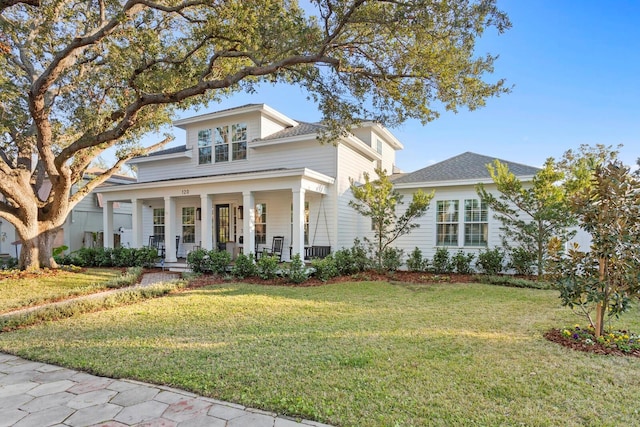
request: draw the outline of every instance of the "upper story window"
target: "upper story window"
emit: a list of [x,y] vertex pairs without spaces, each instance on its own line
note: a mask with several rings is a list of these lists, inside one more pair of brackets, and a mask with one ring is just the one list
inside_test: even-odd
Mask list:
[[241,160],[246,159],[247,153],[247,127],[246,123],[240,123],[232,125],[232,160]]
[[381,139],[377,138],[376,139],[376,151],[380,154],[382,154],[383,148],[383,143]]
[[218,126],[213,129],[200,130],[198,133],[199,164],[206,164],[226,162],[233,160],[242,160],[247,158],[247,127],[246,123],[235,123],[237,124]]
[[211,163],[212,156],[211,137],[211,129],[204,130],[200,130],[198,133],[198,154],[199,164],[206,164]]

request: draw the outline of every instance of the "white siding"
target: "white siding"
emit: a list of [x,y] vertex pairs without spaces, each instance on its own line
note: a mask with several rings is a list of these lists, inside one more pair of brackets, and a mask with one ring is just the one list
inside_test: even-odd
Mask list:
[[256,138],[264,138],[282,130],[285,128],[283,125],[274,121],[268,117],[262,116],[260,122],[260,129]]
[[358,182],[364,182],[364,172],[368,172],[374,179],[374,163],[364,158],[344,145],[338,145],[338,164],[339,172],[335,183],[337,219],[338,229],[337,235],[338,237],[335,249],[346,248],[353,246],[353,241],[357,236],[361,241],[364,237],[371,236],[371,223],[369,219],[362,216],[349,206],[349,202],[352,198],[349,179],[351,178]]
[[[444,200],[459,200],[459,246],[446,246],[452,256],[459,250],[478,255],[480,250],[487,248],[491,249],[502,246],[500,229],[501,223],[493,217],[493,212],[489,209],[488,216],[488,241],[486,247],[464,246],[464,200],[469,199],[480,199],[472,186],[458,186],[460,187],[435,188],[435,195],[430,204],[427,213],[416,221],[420,226],[407,235],[403,236],[397,240],[393,246],[405,250],[405,257],[416,247],[420,248],[424,257],[432,259],[437,247],[436,243],[437,233],[436,224],[437,202]],[[413,191],[404,189],[399,191],[404,197],[403,201],[405,209],[411,202],[413,195]],[[485,186],[489,192],[496,193],[495,188],[492,184]],[[427,188],[422,190],[428,193],[434,190]]]
[[322,145],[314,139],[308,141],[274,145],[253,149],[250,142],[249,145],[247,160],[236,161],[203,165],[198,165],[197,144],[197,131],[187,135],[195,134],[196,141],[192,144],[194,152],[192,158],[179,158],[154,162],[145,162],[138,165],[138,174],[139,182],[146,182],[174,178],[181,178],[247,172],[284,168],[298,168],[305,167],[322,173],[329,176],[335,176],[336,171],[335,160],[335,147],[328,144]]

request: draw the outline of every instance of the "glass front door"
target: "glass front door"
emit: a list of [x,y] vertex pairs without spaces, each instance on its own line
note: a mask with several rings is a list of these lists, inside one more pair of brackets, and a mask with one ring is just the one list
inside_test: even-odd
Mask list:
[[216,205],[215,210],[216,213],[215,218],[215,230],[216,243],[219,250],[226,250],[226,242],[231,240],[230,235],[230,208],[228,204],[224,205]]

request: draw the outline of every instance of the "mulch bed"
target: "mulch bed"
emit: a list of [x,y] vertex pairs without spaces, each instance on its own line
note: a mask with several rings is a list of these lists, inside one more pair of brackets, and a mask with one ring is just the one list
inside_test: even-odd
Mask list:
[[599,343],[589,344],[584,343],[563,335],[561,330],[557,329],[552,329],[544,334],[545,339],[569,348],[573,350],[603,355],[623,356],[640,358],[640,350],[634,350],[630,352],[624,352],[618,349],[607,347]]

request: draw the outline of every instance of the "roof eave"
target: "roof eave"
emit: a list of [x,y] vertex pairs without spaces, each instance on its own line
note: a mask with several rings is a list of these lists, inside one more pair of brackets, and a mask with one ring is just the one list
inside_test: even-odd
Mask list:
[[[446,180],[436,181],[420,181],[405,183],[399,183],[395,182],[393,185],[398,189],[423,188],[451,187],[456,186],[466,186],[480,184],[494,184],[494,181],[490,178],[478,178],[476,179]],[[523,182],[529,182],[533,179],[533,175],[528,175],[526,176],[518,176],[518,179]]]
[[286,126],[295,126],[299,123],[265,104],[258,104],[256,105],[250,105],[245,107],[215,112],[198,116],[175,120],[172,125],[182,129],[186,129],[188,125],[201,122],[229,117],[252,112],[261,112]]
[[193,154],[191,149],[187,147],[185,151],[174,153],[165,154],[157,155],[150,155],[138,157],[131,159],[126,163],[133,164],[144,163],[154,161],[166,160],[178,158],[182,157],[187,158],[192,158]]

